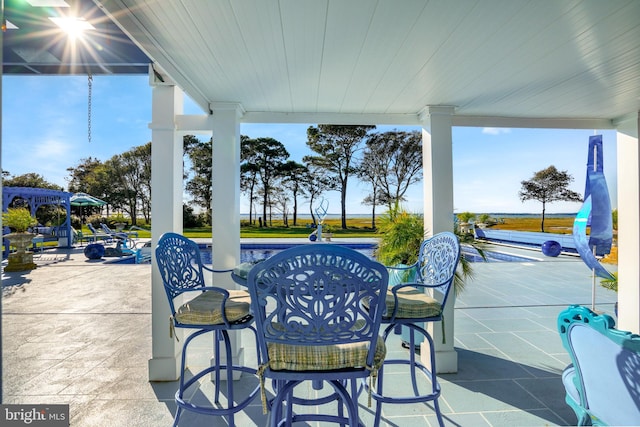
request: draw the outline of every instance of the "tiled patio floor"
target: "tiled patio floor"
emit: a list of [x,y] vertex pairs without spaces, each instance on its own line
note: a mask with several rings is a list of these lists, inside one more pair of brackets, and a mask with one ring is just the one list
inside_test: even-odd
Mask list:
[[[70,403],[71,426],[169,426],[173,422],[175,382],[148,382],[147,363],[151,356],[150,265],[119,265],[87,261],[78,247],[72,250],[48,250],[38,257],[39,268],[28,273],[4,273],[3,278],[2,325],[3,403],[53,404]],[[478,263],[473,266],[476,276],[455,303],[455,345],[459,356],[458,373],[440,375],[442,390],[441,404],[446,426],[547,426],[576,424],[575,415],[565,403],[560,374],[569,361],[556,332],[556,315],[570,304],[591,305],[591,274],[579,259],[570,257],[546,258],[538,253],[531,253],[545,262]],[[384,426],[437,425],[431,408],[425,405],[387,405],[383,406]],[[259,398],[235,419],[238,426],[266,425]],[[228,422],[184,413],[180,426],[225,426]],[[615,293],[597,287],[597,309],[612,313]],[[362,395],[361,413],[366,426],[371,425],[372,415]],[[384,383],[390,387],[405,387],[406,377],[397,373],[395,378]],[[246,376],[238,384],[239,389],[248,389],[255,385],[255,378]],[[389,351],[404,352],[395,336]],[[208,343],[204,342],[200,360],[207,361]],[[204,400],[210,384],[206,384],[198,396]],[[245,347],[245,355],[253,354],[253,347]]]

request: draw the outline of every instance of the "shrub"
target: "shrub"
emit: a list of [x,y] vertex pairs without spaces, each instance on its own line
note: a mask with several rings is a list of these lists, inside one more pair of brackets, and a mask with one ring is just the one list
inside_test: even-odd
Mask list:
[[130,224],[128,220],[123,214],[119,213],[118,214],[112,215],[107,218],[107,222],[106,223],[111,227],[115,226],[115,224],[119,223],[123,223],[127,225]]
[[86,218],[86,224],[90,223],[94,228],[99,229],[101,223],[107,223],[107,219],[101,215],[99,214],[95,214]]
[[15,232],[19,233],[26,232],[29,228],[29,227],[37,225],[37,220],[33,217],[28,209],[24,208],[10,208],[6,211],[2,215],[3,226],[7,226],[14,230]]
[[474,213],[470,212],[462,212],[456,215],[459,221],[463,223],[467,223],[474,219],[475,219],[476,215]]
[[425,237],[423,216],[409,213],[401,208],[396,207],[383,215],[379,222],[379,228],[378,232],[381,236],[379,245],[376,251],[376,259],[384,265],[409,264],[416,262],[420,246]]

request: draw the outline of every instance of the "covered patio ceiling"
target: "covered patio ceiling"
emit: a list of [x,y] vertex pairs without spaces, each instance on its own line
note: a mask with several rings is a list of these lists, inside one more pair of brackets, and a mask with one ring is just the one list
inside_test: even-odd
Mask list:
[[164,81],[173,81],[206,111],[216,102],[238,102],[245,111],[242,122],[273,122],[419,124],[426,106],[443,105],[455,107],[454,125],[605,128],[615,126],[616,121],[640,110],[640,0],[562,0],[430,0],[200,0],[178,1],[144,0],[94,0],[154,62]]
[[[640,109],[640,2],[636,0],[540,0],[348,0],[192,0],[186,1],[136,0],[5,0],[5,16],[9,25],[3,36],[3,69],[5,74],[116,74],[147,73],[151,61],[164,82],[177,84],[207,112],[216,103],[237,102],[244,111],[243,122],[264,122],[420,124],[426,106],[454,106],[454,125],[607,128]],[[64,36],[49,17],[78,15],[95,27],[76,40]],[[63,2],[70,7],[36,6]]]

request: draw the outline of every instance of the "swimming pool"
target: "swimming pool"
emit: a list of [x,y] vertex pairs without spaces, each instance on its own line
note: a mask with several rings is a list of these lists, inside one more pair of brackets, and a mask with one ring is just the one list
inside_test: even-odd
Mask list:
[[[240,257],[242,262],[252,262],[268,258],[281,251],[299,245],[286,243],[243,243],[241,246]],[[377,245],[368,243],[346,243],[341,245],[358,251],[371,258],[374,258],[374,251]],[[212,253],[210,244],[199,244],[200,249],[203,262],[208,265],[212,264]]]
[[[298,245],[294,244],[282,243],[242,243],[240,252],[241,262],[252,262],[268,258],[281,251]],[[486,262],[525,262],[538,261],[537,259],[513,255],[504,252],[488,251],[485,250]],[[375,258],[375,250],[377,245],[370,243],[340,243],[339,245],[348,247],[362,253],[370,258]],[[483,262],[482,258],[475,249],[466,245],[462,245],[462,251],[465,257],[471,262]],[[211,244],[199,244],[201,251],[203,262],[208,265],[212,264],[211,249]]]

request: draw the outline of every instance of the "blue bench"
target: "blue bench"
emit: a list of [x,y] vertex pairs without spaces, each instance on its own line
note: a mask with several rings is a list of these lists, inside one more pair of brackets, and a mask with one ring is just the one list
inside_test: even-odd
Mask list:
[[640,425],[640,335],[615,329],[613,318],[605,314],[598,314],[583,306],[573,305],[559,314],[558,321],[558,329],[564,346],[569,353],[572,362],[563,372],[562,379],[566,392],[565,400],[577,415],[578,425]]

